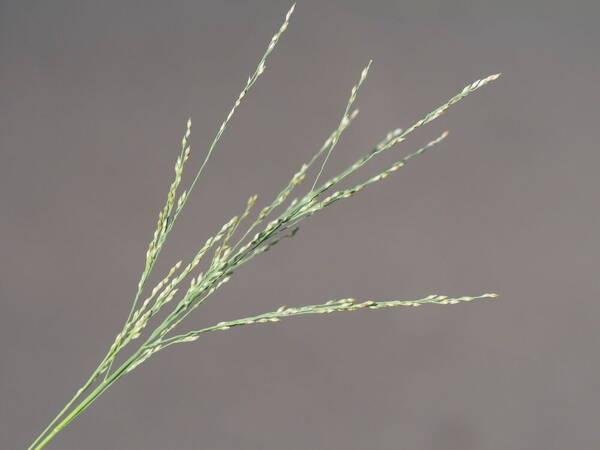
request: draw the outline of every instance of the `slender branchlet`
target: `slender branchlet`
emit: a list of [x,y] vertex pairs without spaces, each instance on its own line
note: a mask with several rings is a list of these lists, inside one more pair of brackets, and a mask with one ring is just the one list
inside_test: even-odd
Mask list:
[[278,322],[282,319],[294,316],[316,314],[326,314],[335,312],[365,310],[373,310],[401,306],[411,306],[416,307],[426,304],[448,305],[469,302],[475,300],[497,298],[497,293],[486,293],[474,297],[466,296],[453,298],[443,295],[433,294],[418,300],[361,301],[351,298],[336,300],[331,300],[323,304],[294,307],[282,306],[275,311],[241,319],[226,321],[198,330],[192,331],[163,340],[158,341],[146,348],[150,350],[162,349],[176,343],[191,342],[197,340],[201,334],[214,331],[227,330],[233,327],[254,324]]

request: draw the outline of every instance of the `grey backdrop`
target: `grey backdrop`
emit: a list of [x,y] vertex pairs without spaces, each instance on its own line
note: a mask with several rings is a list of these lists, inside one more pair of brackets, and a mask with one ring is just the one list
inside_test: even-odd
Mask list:
[[[455,306],[341,314],[231,330],[162,353],[122,380],[47,448],[52,449],[219,449],[538,450],[591,449],[600,446],[599,282],[598,137],[600,7],[596,1],[470,1],[466,0],[354,1],[301,1],[288,31],[268,65],[268,69],[235,118],[164,254],[166,264],[190,255],[226,219],[237,213],[251,192],[267,200],[312,153],[336,124],[351,86],[369,57],[374,59],[371,75],[359,98],[360,116],[334,153],[328,174],[352,161],[391,128],[408,125],[477,78],[500,71],[505,75],[414,136],[399,150],[405,154],[448,127],[451,138],[386,181],[312,219],[297,236],[247,266],[186,324],[189,328],[272,309],[282,304],[297,305],[350,296],[369,299],[414,298],[433,293],[460,295],[497,291],[501,299]],[[4,1],[0,3],[0,231],[0,449],[23,449],[84,379],[116,333],[127,311],[157,212],[161,208],[187,115],[193,116],[193,169],[290,4],[286,1],[195,1]],[[369,166],[363,176],[394,160],[390,154]]]

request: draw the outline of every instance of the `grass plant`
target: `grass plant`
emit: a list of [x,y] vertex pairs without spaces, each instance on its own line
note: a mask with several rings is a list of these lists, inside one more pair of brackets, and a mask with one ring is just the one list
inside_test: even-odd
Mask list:
[[[457,94],[407,128],[393,130],[363,156],[344,170],[326,181],[319,183],[325,167],[342,135],[359,113],[354,107],[358,92],[367,77],[371,62],[361,71],[358,81],[352,88],[339,123],[315,154],[296,172],[271,202],[254,213],[254,208],[258,200],[256,194],[250,197],[241,213],[227,221],[213,236],[209,238],[189,263],[178,262],[152,288],[148,286],[153,270],[167,239],[237,109],[264,72],[268,60],[287,27],[295,6],[291,6],[280,28],[272,38],[252,75],[248,79],[211,143],[204,159],[188,187],[180,191],[184,167],[192,150],[190,144],[192,121],[188,120],[165,204],[158,216],[155,230],[146,252],[144,266],[129,312],[122,328],[89,378],[65,406],[31,444],[29,450],[41,450],[62,430],[94,403],[112,385],[156,353],[172,345],[195,341],[204,333],[226,330],[236,326],[276,322],[296,316],[359,310],[373,310],[398,306],[443,305],[496,297],[490,293],[471,296],[451,297],[434,294],[415,300],[374,301],[349,299],[331,300],[321,304],[298,307],[281,307],[275,311],[241,319],[224,321],[198,330],[180,331],[184,320],[235,274],[242,265],[270,249],[284,238],[294,236],[301,222],[337,202],[351,197],[369,185],[379,182],[446,138],[447,131],[414,152],[402,157],[383,171],[352,187],[340,188],[340,183],[381,153],[393,150],[418,128],[436,119],[454,104],[497,78],[499,74],[488,76],[468,85]],[[297,194],[303,184],[312,186],[303,194]]]

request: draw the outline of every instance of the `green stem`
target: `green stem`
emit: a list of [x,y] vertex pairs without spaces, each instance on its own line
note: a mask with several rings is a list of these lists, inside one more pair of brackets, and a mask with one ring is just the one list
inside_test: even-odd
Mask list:
[[28,449],[29,450],[36,448],[35,446],[40,440],[51,428],[65,413],[75,402],[91,385],[97,376],[97,369],[92,376],[88,380],[77,392],[72,398],[56,416],[52,420],[48,425],[36,439],[31,445]]
[[128,368],[140,355],[144,347],[142,346],[116,370],[107,378],[105,379],[62,420],[48,433],[49,429],[54,425],[73,404],[91,385],[98,375],[102,363],[86,383],[61,411],[41,434],[36,439],[27,450],[39,450],[46,446],[56,435],[86,409],[119,378],[123,375]]

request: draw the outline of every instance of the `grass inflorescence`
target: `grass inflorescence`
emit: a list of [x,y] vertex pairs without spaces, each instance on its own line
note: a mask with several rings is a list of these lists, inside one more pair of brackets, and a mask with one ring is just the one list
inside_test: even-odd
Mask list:
[[[174,177],[167,194],[166,202],[159,214],[155,231],[146,251],[145,263],[129,313],[120,332],[88,380],[31,445],[28,450],[41,449],[123,375],[129,373],[154,354],[174,344],[194,341],[207,332],[228,330],[233,327],[252,324],[277,322],[292,316],[429,304],[445,305],[496,297],[491,293],[453,298],[441,295],[431,295],[417,300],[363,301],[352,299],[332,300],[322,304],[297,307],[281,307],[275,311],[237,320],[226,321],[201,329],[174,334],[188,316],[234,275],[240,266],[268,250],[286,237],[293,237],[302,221],[338,201],[349,198],[371,184],[379,182],[446,138],[447,131],[415,151],[399,159],[383,171],[349,188],[337,188],[342,181],[359,170],[374,157],[397,146],[413,131],[437,118],[455,103],[497,78],[499,74],[488,76],[468,85],[456,95],[406,129],[394,129],[363,156],[347,168],[319,185],[325,166],[342,135],[359,113],[354,107],[360,87],[367,78],[371,62],[363,69],[357,82],[352,88],[339,123],[315,154],[293,174],[290,180],[272,201],[255,213],[254,208],[259,198],[255,195],[250,197],[241,213],[227,221],[214,235],[209,238],[188,263],[177,262],[158,283],[149,290],[147,285],[167,238],[239,105],[266,69],[266,62],[286,29],[294,9],[293,5],[280,28],[270,41],[253,74],[249,77],[209,147],[204,159],[187,189],[180,191],[184,168],[191,152],[192,120],[188,120],[175,166]],[[305,195],[292,195],[312,174],[313,178]],[[129,355],[119,358],[126,347],[130,347]]]

